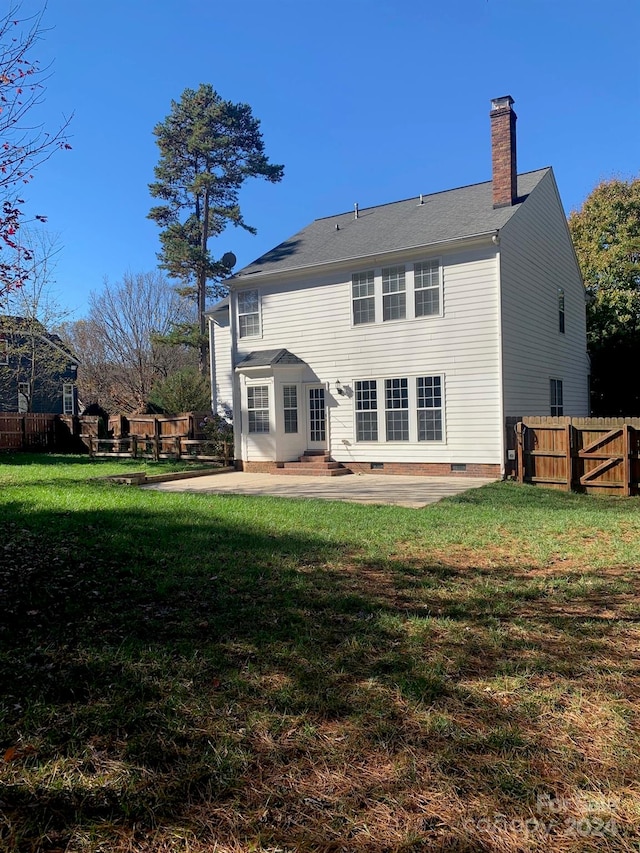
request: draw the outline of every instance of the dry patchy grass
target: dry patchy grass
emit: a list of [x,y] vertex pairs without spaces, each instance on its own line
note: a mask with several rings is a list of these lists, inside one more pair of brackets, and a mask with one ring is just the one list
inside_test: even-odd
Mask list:
[[37,487],[3,491],[4,520],[0,525],[0,674],[4,687],[1,705],[0,850],[51,853],[299,853],[405,853],[416,851],[637,851],[640,843],[640,795],[638,566],[640,514],[635,501],[592,500],[503,484],[422,511],[260,499],[166,496],[73,481],[42,486],[40,470]]

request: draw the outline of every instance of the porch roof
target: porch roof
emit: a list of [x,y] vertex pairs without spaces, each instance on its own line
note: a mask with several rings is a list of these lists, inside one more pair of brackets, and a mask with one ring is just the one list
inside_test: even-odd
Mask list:
[[254,351],[245,356],[236,366],[236,370],[244,370],[248,368],[270,367],[288,365],[302,365],[306,363],[303,360],[296,356],[286,349],[279,349],[277,350],[268,350]]

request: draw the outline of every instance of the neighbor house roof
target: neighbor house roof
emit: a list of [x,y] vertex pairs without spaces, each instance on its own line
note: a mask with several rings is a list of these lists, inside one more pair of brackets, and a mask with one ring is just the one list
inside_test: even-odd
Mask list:
[[359,210],[356,219],[354,211],[318,219],[238,272],[227,282],[231,285],[246,277],[314,266],[319,264],[356,259],[391,251],[430,245],[493,232],[502,228],[517,211],[528,195],[551,169],[546,168],[518,175],[518,202],[513,206],[493,208],[492,181]]
[[268,367],[278,365],[300,365],[306,363],[286,349],[278,349],[276,350],[270,350],[254,351],[249,354],[239,362],[236,369],[242,368],[243,369],[257,367]]
[[36,318],[29,318],[13,315],[0,315],[0,334],[5,335],[9,334],[26,336],[33,335],[38,337],[53,347],[59,350],[72,361],[79,365],[79,359],[58,334],[48,332],[44,326]]

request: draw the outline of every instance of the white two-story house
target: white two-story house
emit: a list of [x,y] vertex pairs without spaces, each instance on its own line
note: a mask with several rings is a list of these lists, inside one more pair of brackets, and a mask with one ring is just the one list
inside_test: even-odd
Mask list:
[[505,468],[505,417],[511,415],[587,415],[589,408],[584,289],[551,167],[517,175],[514,101],[508,96],[491,102],[492,181],[318,219],[228,279],[229,296],[209,312],[213,411],[233,414],[237,463],[244,470],[275,471],[309,451],[323,451],[354,472],[452,474],[500,477]]

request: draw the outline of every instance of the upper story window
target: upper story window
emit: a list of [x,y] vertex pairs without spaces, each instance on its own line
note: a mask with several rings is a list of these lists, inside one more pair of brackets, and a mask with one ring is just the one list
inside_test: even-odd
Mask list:
[[247,388],[248,433],[269,433],[269,388],[266,384],[262,386],[251,386]]
[[441,258],[435,258],[416,262],[410,265],[396,265],[352,273],[351,280],[352,326],[385,322],[438,317],[443,314],[443,276]]
[[252,290],[240,291],[237,296],[238,310],[239,338],[241,338],[261,335],[260,320],[260,302],[258,289]]
[[356,325],[375,322],[375,288],[374,271],[368,271],[364,272],[352,274],[353,325]]
[[420,317],[440,314],[441,299],[440,294],[441,287],[440,278],[440,262],[436,260],[425,261],[414,264],[414,284],[415,306],[415,316]]
[[559,379],[550,379],[550,410],[551,416],[563,416],[563,382]]
[[0,365],[8,365],[9,361],[8,341],[5,336],[0,336]]
[[383,321],[406,319],[406,297],[405,266],[395,266],[382,269]]
[[559,332],[565,334],[565,293],[563,288],[558,288],[558,310]]

